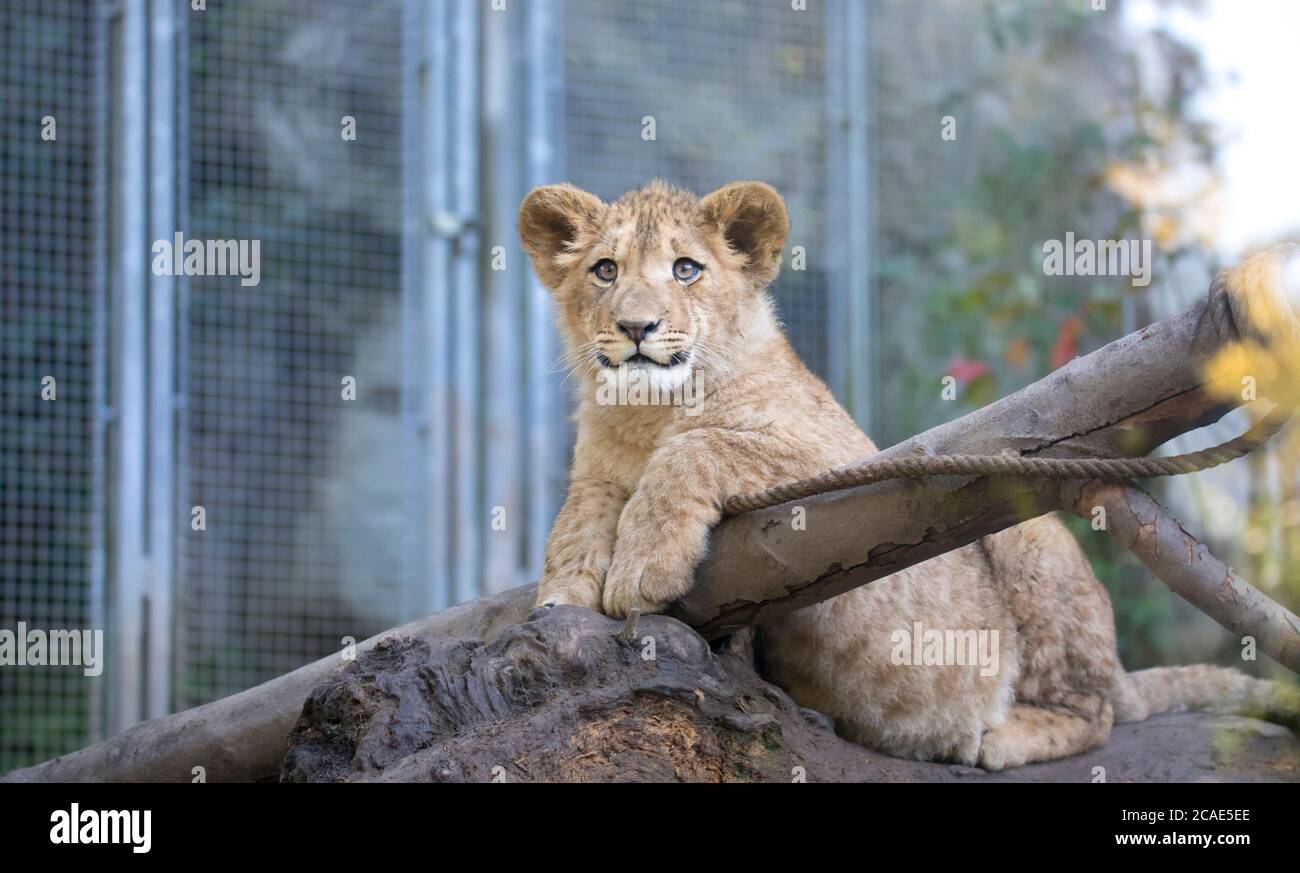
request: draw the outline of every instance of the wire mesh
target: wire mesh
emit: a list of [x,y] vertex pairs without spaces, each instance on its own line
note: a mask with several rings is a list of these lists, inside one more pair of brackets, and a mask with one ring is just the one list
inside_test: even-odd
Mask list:
[[[182,517],[192,518],[194,505],[206,510],[206,531],[182,527],[179,554],[177,706],[185,707],[238,691],[341,648],[342,637],[363,638],[402,620],[403,588],[416,583],[411,555],[414,484],[400,466],[410,434],[401,417],[401,142],[402,47],[400,2],[263,3],[216,3],[189,23],[187,233],[190,238],[260,240],[261,282],[247,287],[234,277],[192,277],[186,295],[184,385],[188,405],[182,440]],[[353,379],[355,400],[344,396]]]
[[[402,33],[415,17],[424,0],[233,0],[181,13],[176,90],[177,230],[184,240],[258,241],[260,282],[246,286],[236,274],[179,277],[174,361],[149,360],[147,346],[107,353],[116,309],[107,285],[121,251],[111,246],[107,200],[129,209],[141,192],[118,192],[108,162],[114,148],[114,77],[146,57],[110,57],[116,4],[17,0],[0,8],[0,270],[4,283],[0,365],[0,625],[81,628],[102,623],[111,589],[115,530],[106,487],[113,444],[110,360],[139,362],[148,373],[174,367],[178,410],[175,469],[150,472],[176,476],[172,705],[177,710],[237,692],[412,617],[418,607],[475,593],[465,579],[431,583],[425,559],[431,526],[438,525],[458,552],[471,548],[458,515],[487,510],[507,493],[549,481],[478,483],[441,496],[414,469],[450,456],[436,417],[459,421],[489,449],[511,427],[523,447],[532,403],[497,404],[493,418],[470,387],[443,398],[418,367],[474,347],[455,373],[500,367],[482,312],[463,311],[487,285],[469,263],[451,284],[411,255],[412,227],[429,234],[425,179],[412,177],[412,101],[449,99],[413,81],[428,72],[428,46],[454,42],[438,20],[418,39]],[[775,293],[795,344],[814,370],[827,366],[827,296],[818,252],[826,237],[826,16],[781,4],[571,1],[530,10],[562,21],[564,111],[552,128],[570,179],[608,199],[658,176],[703,193],[734,178],[769,180],[786,196],[794,225],[789,247],[805,246],[808,269],[784,271]],[[78,669],[0,670],[0,771],[48,758],[95,740],[111,678],[89,681]],[[461,62],[490,62],[472,39],[448,75],[463,107],[433,115],[457,128],[447,136],[472,144],[483,95]],[[429,349],[430,320],[411,314],[445,310],[457,319],[446,349]],[[528,517],[517,543],[541,544],[551,519],[523,504],[513,518]],[[460,185],[457,166],[429,150],[440,185]],[[484,201],[470,220],[509,228],[494,211],[504,204]],[[522,26],[507,29],[522,51],[552,51],[549,44],[524,43]],[[57,116],[57,142],[39,138],[44,115]],[[57,378],[57,401],[41,401],[41,378]],[[656,118],[656,140],[641,138],[643,117]],[[515,479],[535,473],[522,447]],[[541,143],[517,136],[518,160]],[[538,549],[512,545],[526,565]],[[563,402],[537,407],[562,420]]]
[[[658,177],[703,194],[736,179],[759,179],[774,185],[786,199],[792,223],[785,269],[772,289],[790,337],[807,364],[822,375],[826,374],[826,276],[818,261],[826,231],[824,224],[827,166],[826,132],[827,116],[826,20],[818,2],[796,10],[794,4],[725,2],[705,4],[683,0],[631,4],[570,0],[565,5],[565,127],[568,180],[608,200]],[[804,246],[807,270],[789,270],[793,246]],[[653,139],[646,139],[653,119]]]
[[[0,7],[0,333],[0,628],[16,633],[19,622],[42,631],[86,629],[96,624],[94,581],[102,567],[102,524],[97,412],[101,404],[104,272],[102,259],[105,229],[100,208],[104,146],[106,39],[96,5],[73,0],[15,0]],[[16,666],[0,666],[0,771],[52,757],[85,744],[92,737],[99,685],[77,666]]]

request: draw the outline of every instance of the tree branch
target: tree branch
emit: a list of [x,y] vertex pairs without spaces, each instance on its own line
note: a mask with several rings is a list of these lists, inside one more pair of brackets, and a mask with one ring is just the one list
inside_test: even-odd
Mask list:
[[1133,552],[1168,587],[1238,637],[1254,636],[1260,650],[1294,671],[1300,672],[1300,618],[1248,583],[1216,557],[1153,498],[1133,485],[1094,482],[1086,485],[1073,510],[1090,519],[1095,506],[1104,507],[1106,530]]
[[[945,476],[922,481],[894,480],[833,492],[727,519],[714,531],[709,556],[697,570],[695,587],[677,606],[674,614],[712,639],[765,618],[808,606],[1051,510],[1073,506],[1080,482]],[[1242,401],[1225,401],[1206,391],[1206,366],[1219,351],[1243,338],[1238,325],[1252,325],[1241,294],[1221,276],[1205,299],[1185,312],[1124,337],[993,404],[889,448],[878,456],[1018,453],[1026,457],[1109,458],[1143,456],[1171,438],[1217,420]],[[791,525],[795,505],[804,508],[802,531]]]

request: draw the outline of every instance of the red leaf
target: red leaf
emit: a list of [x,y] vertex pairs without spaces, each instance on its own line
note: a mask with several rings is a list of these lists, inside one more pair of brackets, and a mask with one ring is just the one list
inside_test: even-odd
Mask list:
[[955,378],[959,384],[966,384],[990,372],[988,365],[982,362],[969,360],[959,356],[952,361],[947,370],[946,374]]
[[1071,316],[1061,323],[1056,340],[1050,353],[1049,360],[1050,369],[1054,370],[1064,365],[1078,355],[1078,339],[1083,330],[1083,322],[1076,316]]

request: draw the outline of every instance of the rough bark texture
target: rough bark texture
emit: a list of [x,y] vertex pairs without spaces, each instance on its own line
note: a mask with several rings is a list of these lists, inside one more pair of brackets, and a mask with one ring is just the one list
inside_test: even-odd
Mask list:
[[767,782],[915,781],[1185,781],[1300,781],[1300,741],[1282,727],[1243,718],[1175,714],[1117,728],[1108,745],[1081,756],[994,774],[967,767],[892,759],[838,738],[825,717],[800,708],[783,692],[758,677],[746,645],[730,645],[718,652],[689,627],[665,616],[643,617],[629,640],[622,624],[578,607],[559,607],[506,630],[489,644],[433,635],[388,639],[312,692],[295,727],[280,772],[284,781],[426,781],[439,782],[612,781]]
[[[917,481],[890,481],[824,494],[797,502],[805,511],[803,531],[791,526],[791,503],[726,519],[712,535],[710,555],[697,571],[697,584],[673,613],[712,639],[755,622],[760,617],[795,610],[883,577],[1044,512],[1073,505],[1080,482],[979,477],[948,477]],[[880,456],[1014,453],[1026,457],[1114,458],[1144,455],[1175,436],[1216,421],[1237,404],[1224,403],[1205,392],[1205,366],[1217,351],[1239,338],[1238,325],[1250,323],[1234,311],[1238,299],[1218,281],[1207,298],[1185,312],[1128,335],[997,402],[883,451]]]
[[1153,498],[1134,486],[1114,483],[1089,483],[1084,489],[1074,510],[1089,519],[1094,507],[1106,508],[1106,530],[1132,551],[1164,584],[1240,638],[1253,636],[1261,651],[1294,671],[1300,672],[1300,617],[1267,596],[1213,555]]

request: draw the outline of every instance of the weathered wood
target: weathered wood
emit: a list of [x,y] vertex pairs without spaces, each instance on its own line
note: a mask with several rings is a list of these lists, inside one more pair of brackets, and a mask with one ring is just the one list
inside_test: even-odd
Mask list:
[[[235,695],[165,717],[143,722],[108,740],[46,762],[0,776],[1,781],[130,782],[190,782],[195,766],[202,766],[209,782],[248,782],[274,779],[287,746],[287,736],[311,691],[344,669],[349,662],[334,654]],[[362,655],[384,640],[433,635],[475,640],[491,638],[502,629],[525,619],[532,607],[536,586],[526,586],[497,595],[483,598],[436,613],[367,639],[356,647]]]
[[1153,498],[1136,487],[1113,483],[1088,483],[1076,503],[1075,512],[1091,519],[1094,507],[1104,507],[1106,530],[1135,554],[1168,587],[1238,637],[1254,637],[1258,649],[1294,671],[1300,672],[1300,618],[1253,586],[1215,556]]
[[490,644],[476,644],[444,637],[411,637],[381,645],[312,692],[294,729],[280,773],[285,781],[412,782],[599,782],[1092,781],[1101,765],[1108,781],[1297,781],[1300,740],[1283,727],[1249,719],[1202,715],[1163,716],[1145,723],[1118,726],[1110,742],[1083,755],[998,773],[952,764],[898,760],[839,738],[827,718],[804,709],[754,671],[751,652],[743,643],[713,654],[703,639],[686,625],[664,616],[641,616],[634,639],[627,639],[627,625],[578,607],[561,606],[506,630]]

